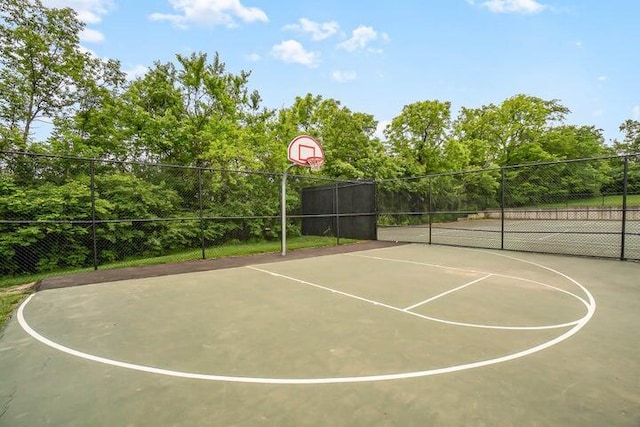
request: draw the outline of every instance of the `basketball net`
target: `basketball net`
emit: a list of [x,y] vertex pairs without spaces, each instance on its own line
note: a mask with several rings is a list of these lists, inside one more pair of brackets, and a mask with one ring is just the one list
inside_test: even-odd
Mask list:
[[309,167],[312,172],[318,172],[321,168],[325,160],[321,157],[310,157],[306,159],[308,167]]

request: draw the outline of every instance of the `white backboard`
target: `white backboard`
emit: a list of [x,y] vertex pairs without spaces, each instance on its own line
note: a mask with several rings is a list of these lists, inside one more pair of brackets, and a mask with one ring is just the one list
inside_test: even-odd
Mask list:
[[308,166],[308,159],[316,159],[321,159],[319,162],[320,164],[324,162],[324,152],[319,142],[313,138],[307,135],[299,135],[290,142],[288,149],[288,159],[294,163],[303,166]]

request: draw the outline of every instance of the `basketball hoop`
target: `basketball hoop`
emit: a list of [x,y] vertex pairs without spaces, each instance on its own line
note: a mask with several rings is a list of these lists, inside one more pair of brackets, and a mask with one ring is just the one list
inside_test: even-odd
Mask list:
[[320,157],[310,157],[306,159],[307,166],[309,167],[312,172],[318,172],[321,168],[324,162],[324,158]]
[[313,138],[307,135],[299,135],[290,142],[288,149],[288,159],[294,164],[305,167],[310,167],[312,171],[317,171],[324,161],[324,153],[321,144]]
[[288,148],[288,158],[291,163],[285,170],[282,176],[281,187],[281,233],[282,237],[281,248],[281,252],[282,256],[286,255],[286,231],[287,227],[286,214],[286,181],[289,170],[296,165],[300,166],[307,167],[313,172],[318,172],[324,163],[324,152],[320,143],[312,137],[307,135],[299,135],[290,142]]

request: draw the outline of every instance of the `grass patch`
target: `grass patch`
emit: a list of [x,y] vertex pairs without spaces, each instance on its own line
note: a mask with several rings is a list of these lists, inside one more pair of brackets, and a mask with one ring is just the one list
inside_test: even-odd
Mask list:
[[[240,243],[229,243],[205,249],[205,259],[214,259],[232,256],[242,256],[263,253],[278,252],[282,249],[280,241],[268,241],[264,242]],[[168,263],[202,259],[202,249],[197,249],[178,253],[156,257],[140,259],[125,260],[100,266],[99,269],[106,269],[136,266],[154,265]],[[287,239],[287,249],[292,250],[305,248],[331,246],[336,245],[336,240],[334,237],[312,236],[301,236]],[[358,241],[353,239],[340,239],[341,243],[352,243]]]
[[[623,201],[623,197],[620,195],[609,195],[605,196],[597,196],[581,199],[562,201],[563,202],[545,203],[538,206],[542,207],[564,208],[577,207],[622,207]],[[627,195],[627,206],[640,206],[640,194]]]
[[[270,241],[266,242],[240,243],[230,243],[205,249],[205,259],[213,259],[231,256],[239,256],[280,251],[280,241]],[[153,265],[202,259],[202,249],[197,249],[172,254],[154,257],[131,259],[100,265],[99,269],[109,269]],[[61,270],[50,272],[12,277],[0,277],[0,289],[22,284],[35,282],[47,277],[92,271],[91,267]],[[290,237],[287,241],[287,249],[291,250],[314,247],[332,246],[336,244],[336,239],[333,237],[313,236]],[[340,243],[353,243],[357,241],[353,239],[340,239]]]
[[0,291],[0,328],[8,320],[11,314],[15,309],[29,294],[29,290],[24,289],[24,286],[19,286]]

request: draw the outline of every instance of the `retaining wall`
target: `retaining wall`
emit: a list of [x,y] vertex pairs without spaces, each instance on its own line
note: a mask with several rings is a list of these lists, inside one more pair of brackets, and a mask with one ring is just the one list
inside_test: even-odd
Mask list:
[[[544,220],[610,220],[621,221],[623,212],[621,207],[573,207],[571,208],[552,208],[530,209],[509,209],[504,211],[505,219]],[[501,211],[486,211],[469,215],[467,219],[501,219]],[[640,221],[640,207],[627,208],[626,219],[633,221]]]

